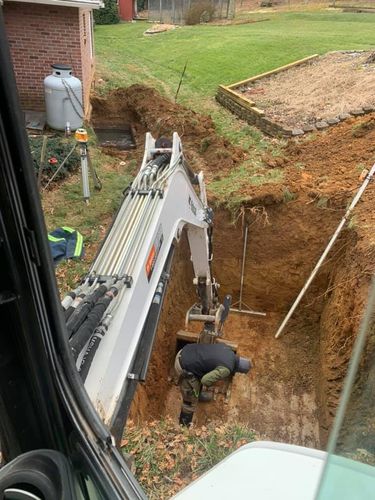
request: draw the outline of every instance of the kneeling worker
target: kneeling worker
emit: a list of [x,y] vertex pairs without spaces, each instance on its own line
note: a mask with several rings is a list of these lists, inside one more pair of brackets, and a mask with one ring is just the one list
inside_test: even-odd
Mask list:
[[207,394],[201,392],[202,385],[209,387],[216,382],[236,373],[248,373],[252,365],[249,359],[237,356],[229,346],[220,343],[208,344],[193,343],[185,346],[178,353],[175,360],[175,370],[179,378],[179,383],[183,401],[179,422],[183,425],[189,425],[192,421],[193,416],[198,400],[204,401],[208,401]]

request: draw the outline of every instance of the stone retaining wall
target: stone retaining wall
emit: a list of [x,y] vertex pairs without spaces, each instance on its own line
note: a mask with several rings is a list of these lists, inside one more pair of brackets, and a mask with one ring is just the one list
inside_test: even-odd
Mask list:
[[284,137],[299,136],[309,132],[323,130],[340,122],[348,118],[354,117],[375,111],[374,106],[366,106],[340,115],[335,118],[319,121],[312,125],[307,125],[301,128],[292,129],[275,122],[265,117],[264,111],[256,107],[254,102],[240,95],[235,90],[247,84],[289,69],[293,67],[305,64],[320,56],[316,54],[275,69],[228,86],[220,85],[216,95],[216,100],[222,105],[234,114],[251,125],[256,126],[266,134],[277,137]]

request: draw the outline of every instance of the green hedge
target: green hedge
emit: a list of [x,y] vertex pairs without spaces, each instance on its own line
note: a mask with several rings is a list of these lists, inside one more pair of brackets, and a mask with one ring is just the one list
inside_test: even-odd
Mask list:
[[[56,170],[71,150],[73,146],[76,142],[74,138],[54,137],[49,137],[47,141],[46,154],[42,178],[46,180],[51,177]],[[36,174],[37,174],[39,169],[41,152],[43,140],[42,136],[38,137],[29,137],[29,141],[31,153]],[[80,160],[79,147],[74,151],[56,177],[56,179],[63,178],[71,171],[78,169],[80,164]],[[54,157],[58,161],[54,162]]]
[[94,19],[96,24],[101,25],[117,24],[120,21],[117,2],[116,0],[104,0],[104,8],[94,10]]

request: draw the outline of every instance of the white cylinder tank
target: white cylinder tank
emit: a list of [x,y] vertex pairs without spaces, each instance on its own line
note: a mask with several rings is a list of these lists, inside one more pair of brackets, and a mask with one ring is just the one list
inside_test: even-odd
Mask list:
[[58,64],[52,64],[52,74],[48,76],[44,79],[44,85],[46,109],[46,121],[49,127],[58,130],[65,130],[68,126],[72,131],[82,127],[84,111],[83,110],[82,87],[81,81],[72,75],[72,67],[68,65]]

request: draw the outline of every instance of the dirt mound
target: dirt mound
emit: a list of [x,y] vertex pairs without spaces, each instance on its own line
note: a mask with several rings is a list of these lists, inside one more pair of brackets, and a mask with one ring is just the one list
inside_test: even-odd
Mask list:
[[104,97],[92,96],[93,115],[92,117],[94,125],[120,125],[125,122],[132,123],[136,131],[138,142],[142,142],[145,131],[150,131],[155,138],[164,135],[170,137],[175,130],[182,139],[186,156],[194,169],[202,169],[207,173],[224,172],[228,171],[244,158],[244,152],[232,145],[225,139],[216,134],[212,119],[208,116],[199,114],[165,98],[151,88],[140,85],[133,85],[127,88],[120,88],[113,91]]
[[[345,208],[348,201],[353,198],[362,181],[360,177],[364,169],[370,169],[375,160],[375,118],[373,114],[361,119],[353,119],[341,124],[325,133],[317,135],[313,140],[309,139],[289,144],[285,151],[286,160],[285,167],[290,185],[297,191],[303,192],[311,199],[321,200],[321,204],[333,209]],[[372,182],[366,191],[361,201],[357,206],[351,222],[364,245],[367,249],[375,245],[374,231],[375,215],[373,210],[375,195]]]

